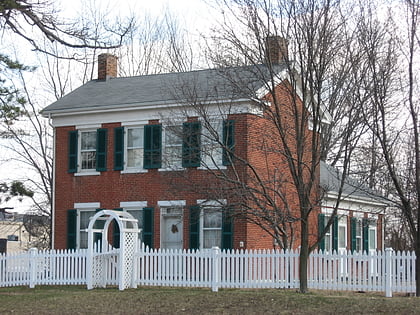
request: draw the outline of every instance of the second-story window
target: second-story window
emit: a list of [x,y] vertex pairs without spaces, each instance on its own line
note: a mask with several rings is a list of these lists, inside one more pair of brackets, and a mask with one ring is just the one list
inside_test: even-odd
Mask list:
[[69,132],[68,143],[68,173],[79,173],[89,175],[99,174],[98,172],[106,171],[107,153],[107,129],[99,129],[95,130],[74,130]]
[[182,139],[182,125],[178,125],[174,126],[167,126],[165,129],[165,148],[164,167],[170,169],[168,168],[173,168],[177,169],[181,167],[182,147],[183,144]]
[[80,133],[81,137],[80,136],[81,142],[80,146],[81,162],[81,169],[83,170],[87,170],[96,169],[96,136],[97,132],[95,131],[85,131],[87,132],[82,132]]
[[134,128],[128,128],[127,131],[127,168],[142,168],[143,166],[144,131],[143,127],[138,127]]

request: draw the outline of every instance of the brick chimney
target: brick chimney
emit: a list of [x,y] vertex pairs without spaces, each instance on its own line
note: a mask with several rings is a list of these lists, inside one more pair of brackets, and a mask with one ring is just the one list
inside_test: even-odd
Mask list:
[[105,80],[112,77],[114,78],[117,77],[117,62],[118,58],[115,56],[111,54],[107,53],[103,53],[98,56],[98,80]]
[[288,43],[287,39],[284,38],[279,36],[268,36],[266,39],[266,62],[269,64],[279,64],[288,61]]

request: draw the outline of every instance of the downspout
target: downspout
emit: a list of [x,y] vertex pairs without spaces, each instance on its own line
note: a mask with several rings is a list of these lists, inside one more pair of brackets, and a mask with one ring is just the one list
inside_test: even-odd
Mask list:
[[48,122],[50,127],[53,128],[53,161],[52,165],[53,171],[52,169],[53,183],[52,192],[51,219],[51,248],[54,249],[55,247],[55,187],[56,183],[55,178],[56,168],[55,170],[56,148],[56,131],[51,121],[52,121],[51,117],[51,113],[49,113],[48,116]]

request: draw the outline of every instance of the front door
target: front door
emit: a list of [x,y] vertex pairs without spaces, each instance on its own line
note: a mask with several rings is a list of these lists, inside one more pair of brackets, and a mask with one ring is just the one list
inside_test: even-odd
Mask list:
[[182,215],[164,215],[162,218],[162,248],[175,249],[183,249],[183,230]]

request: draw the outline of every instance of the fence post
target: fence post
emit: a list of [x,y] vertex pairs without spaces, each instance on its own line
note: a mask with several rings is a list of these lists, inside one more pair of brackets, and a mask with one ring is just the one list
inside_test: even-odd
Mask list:
[[36,257],[37,249],[35,248],[30,248],[29,251],[29,286],[30,288],[34,288],[35,287],[36,277]]
[[218,292],[219,281],[220,277],[220,249],[217,247],[212,247],[212,268],[213,271],[212,276],[212,291],[214,292]]
[[385,251],[386,268],[385,277],[385,293],[386,297],[392,297],[392,263],[393,249],[391,248],[386,248]]

